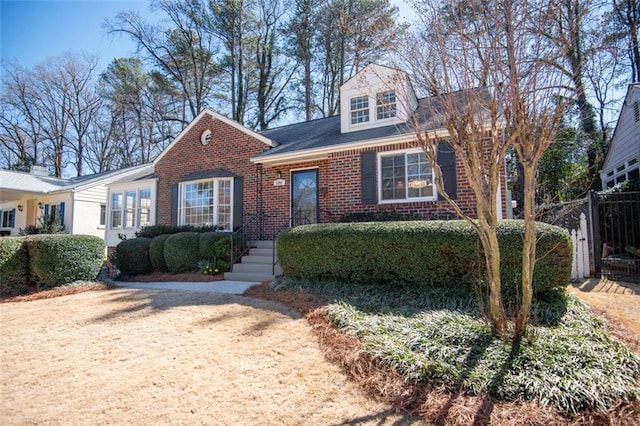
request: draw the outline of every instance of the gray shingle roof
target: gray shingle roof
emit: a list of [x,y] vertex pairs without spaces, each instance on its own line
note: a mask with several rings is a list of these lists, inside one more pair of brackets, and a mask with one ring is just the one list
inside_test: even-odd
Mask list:
[[[254,158],[266,158],[277,155],[293,153],[303,151],[309,151],[371,140],[381,139],[404,135],[410,135],[416,131],[413,127],[405,123],[391,125],[346,133],[340,133],[340,115],[327,118],[324,118],[285,126],[260,132],[260,134],[278,143],[278,146],[258,154]],[[444,109],[441,97],[420,98],[415,115],[422,129],[438,129],[443,127],[445,118]],[[451,94],[456,105],[463,105],[468,103],[470,98],[477,96],[481,89],[476,90],[456,92]]]

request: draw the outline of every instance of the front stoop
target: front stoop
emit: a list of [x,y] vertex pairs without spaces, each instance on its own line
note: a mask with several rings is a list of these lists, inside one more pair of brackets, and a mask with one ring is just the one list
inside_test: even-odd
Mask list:
[[240,263],[232,264],[232,271],[224,273],[224,280],[261,282],[274,280],[276,276],[282,275],[282,270],[279,265],[275,265],[275,274],[272,274],[273,252],[273,241],[256,241],[250,250],[249,254],[242,257]]

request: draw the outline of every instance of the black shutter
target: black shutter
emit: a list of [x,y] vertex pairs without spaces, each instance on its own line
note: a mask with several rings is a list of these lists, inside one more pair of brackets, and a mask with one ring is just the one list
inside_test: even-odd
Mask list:
[[173,184],[171,187],[171,225],[176,226],[178,223],[178,184]]
[[363,151],[361,154],[361,203],[365,205],[376,204],[377,202],[376,173],[376,151]]
[[234,230],[240,229],[243,225],[243,178],[239,176],[234,178],[233,189],[234,193],[233,195],[234,199],[233,204],[233,226]]
[[[442,173],[445,191],[449,196],[451,198],[455,200],[457,197],[457,187],[456,164],[456,159],[455,152],[449,143],[442,141],[438,143],[438,155],[437,159]],[[443,199],[439,194],[438,199]]]

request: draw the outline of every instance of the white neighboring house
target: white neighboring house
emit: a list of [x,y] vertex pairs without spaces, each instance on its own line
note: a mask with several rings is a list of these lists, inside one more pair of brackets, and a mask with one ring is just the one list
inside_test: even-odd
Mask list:
[[66,179],[49,176],[46,168],[36,166],[31,168],[31,173],[0,170],[0,235],[19,235],[20,229],[32,225],[37,225],[42,215],[57,217],[65,227],[66,233],[92,235],[104,238],[107,207],[107,184],[144,170],[153,170],[151,163],[118,170]]
[[628,86],[628,90],[614,132],[609,149],[604,162],[603,167],[600,173],[603,189],[612,187],[616,184],[626,181],[640,178],[640,83],[633,83]]
[[135,173],[119,178],[108,185],[107,206],[105,240],[107,247],[115,247],[120,241],[134,237],[135,232],[144,226],[156,224],[156,178],[154,173],[153,164],[149,164]]

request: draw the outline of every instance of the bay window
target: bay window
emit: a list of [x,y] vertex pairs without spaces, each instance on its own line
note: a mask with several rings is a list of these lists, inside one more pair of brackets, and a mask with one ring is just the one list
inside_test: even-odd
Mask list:
[[226,178],[214,178],[214,179],[182,183],[180,187],[181,191],[179,206],[179,222],[184,225],[203,226],[216,226],[221,230],[231,230],[232,206],[232,179]]

